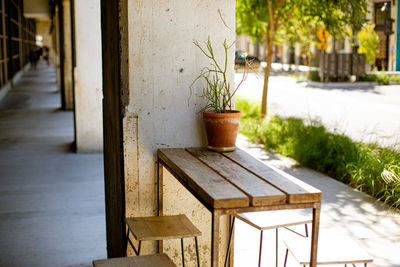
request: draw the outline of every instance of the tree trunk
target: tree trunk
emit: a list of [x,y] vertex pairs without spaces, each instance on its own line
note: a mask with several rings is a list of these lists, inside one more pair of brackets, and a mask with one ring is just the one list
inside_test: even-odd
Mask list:
[[[267,29],[265,35],[265,39],[267,51],[266,56],[267,65],[265,69],[264,76],[264,85],[262,98],[261,111],[261,117],[264,118],[267,113],[267,105],[268,85],[269,77],[272,65],[273,47],[277,30],[279,28],[279,24],[281,13],[277,15],[272,4],[272,0],[268,0],[269,14],[269,21],[267,25]],[[284,4],[285,0],[280,0],[277,4],[276,8],[279,10]]]
[[268,89],[268,85],[269,77],[271,69],[272,64],[273,46],[273,42],[271,39],[270,43],[267,44],[267,48],[266,61],[267,65],[265,69],[264,76],[264,83],[262,99],[261,112],[261,117],[263,118],[266,116],[267,112],[267,103]]

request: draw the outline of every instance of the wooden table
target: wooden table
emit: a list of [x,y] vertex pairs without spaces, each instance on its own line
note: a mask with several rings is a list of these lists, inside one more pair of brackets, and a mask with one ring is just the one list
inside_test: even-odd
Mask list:
[[310,261],[312,267],[316,266],[320,214],[321,192],[317,189],[303,182],[292,176],[272,167],[266,165],[240,149],[225,153],[212,152],[204,148],[167,148],[158,150],[158,205],[159,216],[163,215],[163,166],[212,213],[212,231],[211,258],[212,266],[218,267],[220,251],[218,239],[221,215],[232,215],[244,212],[291,209],[302,209],[309,208],[313,209],[312,237]]

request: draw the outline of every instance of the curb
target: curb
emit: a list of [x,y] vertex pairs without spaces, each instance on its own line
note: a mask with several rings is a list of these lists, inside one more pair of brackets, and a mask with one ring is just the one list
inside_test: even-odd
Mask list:
[[365,88],[378,86],[381,85],[377,82],[334,82],[336,83],[330,82],[327,83],[310,81],[307,81],[303,82],[306,87],[316,87],[326,89],[346,88]]

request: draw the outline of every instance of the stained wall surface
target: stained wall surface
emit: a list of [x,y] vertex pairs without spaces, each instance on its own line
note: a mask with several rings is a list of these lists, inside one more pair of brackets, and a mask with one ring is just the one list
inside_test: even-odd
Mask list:
[[[204,103],[203,99],[199,97],[202,88],[200,84],[196,84],[191,99],[189,87],[202,68],[209,65],[209,61],[193,44],[193,39],[203,43],[210,37],[218,60],[222,60],[224,56],[222,44],[225,38],[229,44],[235,41],[235,1],[208,0],[202,1],[193,0],[155,1],[136,0],[125,2],[127,12],[122,8],[120,21],[127,20],[128,27],[121,26],[121,32],[128,31],[126,41],[122,35],[122,55],[127,55],[127,59],[121,58],[122,74],[128,66],[129,84],[123,83],[122,103],[124,104],[124,140],[127,216],[144,216],[155,215],[157,211],[156,198],[156,152],[158,148],[204,146],[206,141],[201,118],[198,112]],[[164,214],[186,214],[203,233],[199,241],[202,266],[210,266],[211,214],[164,169],[165,176],[164,195]],[[181,265],[180,243],[177,241],[165,242],[164,250],[177,264]],[[194,266],[194,245],[192,241],[187,241],[186,252],[190,260],[187,266]],[[229,52],[229,71],[228,80],[233,82],[234,47]],[[228,221],[224,219],[221,225],[221,244],[226,246]],[[149,252],[156,252],[156,244],[148,244],[143,248]]]

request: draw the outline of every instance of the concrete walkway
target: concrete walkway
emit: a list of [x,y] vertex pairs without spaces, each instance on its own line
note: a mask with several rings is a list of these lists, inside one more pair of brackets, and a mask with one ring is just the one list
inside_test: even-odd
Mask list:
[[[298,167],[293,160],[264,151],[260,146],[248,143],[242,135],[236,144],[254,156],[271,165],[279,168],[310,184],[322,191],[321,230],[321,235],[329,231],[351,237],[367,252],[374,258],[374,262],[367,266],[376,267],[400,267],[400,214],[389,210],[387,206],[352,188],[327,176],[306,168]],[[257,266],[259,246],[259,231],[237,220],[235,240],[235,267]],[[275,266],[275,231],[265,231],[262,266]],[[281,243],[279,251],[279,266],[283,266],[285,249]],[[287,267],[298,266],[293,259],[289,258]],[[332,244],[332,250],[342,244]],[[304,225],[297,229],[304,232]],[[289,231],[280,230],[284,233]]]
[[93,259],[106,257],[105,216],[104,211],[103,154],[76,154],[71,151],[73,139],[73,113],[60,110],[60,96],[57,91],[56,78],[53,68],[47,68],[42,62],[36,70],[31,70],[25,73],[20,81],[0,103],[0,266],[90,266]]

